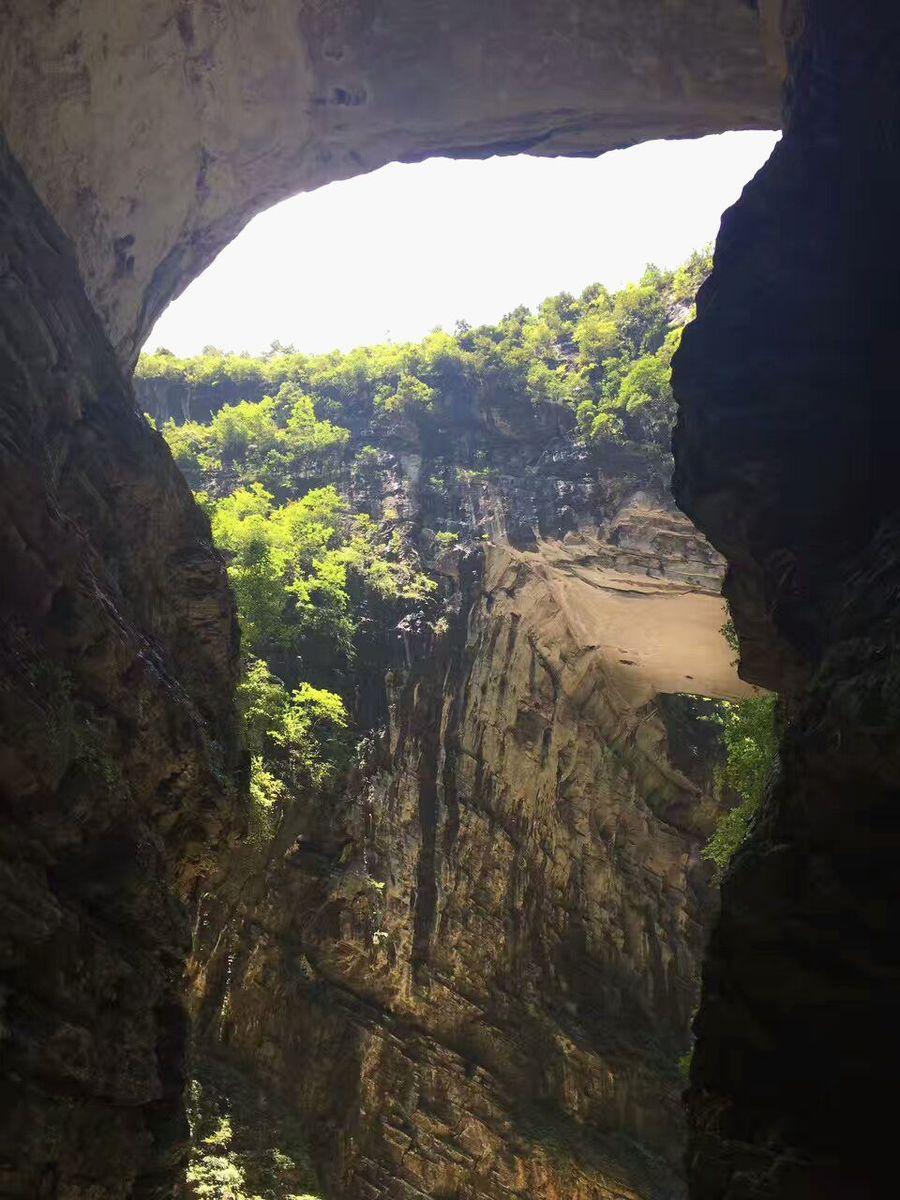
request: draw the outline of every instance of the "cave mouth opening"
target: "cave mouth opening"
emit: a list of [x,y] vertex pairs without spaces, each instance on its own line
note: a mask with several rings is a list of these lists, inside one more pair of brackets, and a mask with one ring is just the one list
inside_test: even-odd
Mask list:
[[[4,584],[0,628],[5,922],[3,1188],[11,1195],[172,1196],[184,1183],[187,911],[202,896],[190,977],[196,1029],[263,1069],[251,1126],[265,1133],[279,1118],[270,1100],[288,1095],[326,1184],[347,1195],[667,1195],[677,1189],[651,1172],[679,1119],[672,1053],[649,1054],[694,971],[700,875],[685,843],[682,758],[663,769],[674,734],[628,706],[629,645],[621,642],[616,703],[574,599],[603,566],[659,589],[658,557],[696,559],[696,544],[665,508],[602,488],[605,538],[586,534],[578,472],[556,409],[490,404],[491,423],[450,421],[419,377],[379,394],[388,423],[418,403],[420,441],[401,431],[354,446],[376,397],[353,426],[293,396],[251,442],[303,455],[317,504],[288,512],[282,461],[224,525],[237,598],[265,597],[266,570],[288,566],[297,541],[330,571],[290,579],[297,614],[327,620],[328,657],[304,649],[304,672],[344,653],[360,594],[344,584],[361,567],[382,590],[365,612],[367,676],[352,704],[398,736],[369,738],[355,825],[349,790],[286,843],[257,829],[274,870],[264,894],[234,886],[255,850],[241,835],[244,755],[231,731],[237,671],[236,620],[224,562],[166,446],[142,422],[125,379],[157,314],[253,214],[277,199],[395,161],[512,151],[591,154],[639,140],[777,123],[779,83],[785,82],[785,144],[731,213],[717,249],[716,276],[678,356],[678,501],[726,556],[746,671],[789,696],[794,718],[762,820],[728,884],[705,962],[707,981],[689,1097],[691,1195],[882,1195],[893,1168],[884,1094],[896,1079],[895,821],[897,523],[890,423],[894,392],[893,202],[897,191],[897,5],[714,0],[689,5],[555,0],[222,5],[160,0],[110,7],[74,1],[8,6],[0,80],[3,283],[0,287]],[[291,688],[257,671],[261,739],[277,728],[280,748],[343,744],[339,682]],[[215,1174],[194,1191],[272,1193],[272,1177],[250,1179],[227,1111],[201,1133]],[[223,421],[221,448],[182,419],[180,455],[238,482],[251,443],[243,421]],[[354,494],[379,514],[347,529],[314,458],[352,452]],[[292,1196],[315,1190],[299,1146],[277,1139],[250,1156]],[[391,619],[391,590],[456,601],[437,617]],[[255,801],[280,820],[279,777],[259,752]],[[609,448],[604,479],[638,469],[633,452]],[[403,553],[411,512],[423,512],[417,561]],[[542,415],[540,452],[528,455],[529,423]],[[474,457],[487,426],[495,461]],[[460,530],[437,523],[451,502]],[[215,903],[234,900],[227,931]],[[615,444],[611,412],[596,431]],[[214,858],[237,840],[237,861]]]
[[536,157],[525,154],[483,159],[433,158],[410,164],[396,163],[295,196],[258,214],[160,316],[143,344],[144,355],[164,345],[182,357],[198,354],[205,345],[221,346],[234,353],[264,354],[273,341],[313,354],[390,341],[419,340],[436,327],[493,322],[522,305],[534,307],[549,296],[599,283],[614,290],[639,279],[648,263],[672,269],[715,239],[721,213],[737,199],[744,184],[764,163],[780,135],[774,132],[744,130],[691,139],[649,142],[594,157]]
[[[352,1119],[382,1170],[396,1171],[395,1150],[375,1126],[396,1117],[365,1095],[380,1082],[364,1061],[385,1054],[384,1077],[414,1091],[401,1119],[422,1135],[456,1068],[502,1092],[505,1118],[546,1176],[558,1152],[598,1187],[612,1180],[639,1196],[661,1194],[678,1175],[683,1141],[679,1106],[702,944],[716,889],[708,851],[721,817],[742,804],[743,794],[721,784],[729,721],[756,692],[738,680],[720,592],[723,563],[674,506],[669,493],[670,359],[705,271],[720,212],[772,147],[776,135],[734,135],[641,147],[604,160],[496,160],[395,166],[298,198],[259,218],[160,319],[136,368],[136,395],[211,517],[214,538],[227,557],[244,641],[240,701],[250,762],[249,837],[213,888],[200,890],[191,980],[198,1041],[192,1179],[210,1187],[223,1158],[248,1187],[261,1186],[259,1155],[275,1154],[282,1188],[349,1169],[333,1127]],[[385,1030],[401,1019],[417,1024],[437,1081],[422,1085],[409,1046],[386,1050]],[[297,1078],[318,1076],[317,1055],[346,1062],[339,1088],[296,1088]],[[547,839],[558,842],[580,882],[548,885]],[[480,1132],[501,1160],[509,1139],[481,1123]],[[487,858],[482,886],[450,886]],[[377,1014],[361,1024],[345,1003],[348,992]],[[292,992],[291,1012],[266,1002],[261,973],[274,995]],[[278,1129],[257,1120],[269,1093]],[[294,906],[267,931],[273,902]],[[641,238],[654,213],[657,254]],[[603,237],[585,234],[600,203]],[[480,323],[464,321],[473,294],[481,306]],[[521,846],[522,864],[502,865],[512,843]],[[498,926],[517,949],[491,948]],[[687,180],[676,203],[662,181]],[[523,988],[528,1000],[500,1004],[498,998]],[[523,1044],[496,1051],[513,1029]]]

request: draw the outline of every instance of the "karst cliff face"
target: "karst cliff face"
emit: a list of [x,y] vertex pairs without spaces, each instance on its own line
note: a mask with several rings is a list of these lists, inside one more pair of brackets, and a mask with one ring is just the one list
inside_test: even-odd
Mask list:
[[[714,903],[710,866],[698,856],[719,808],[712,777],[720,752],[708,702],[677,694],[746,695],[722,635],[721,562],[669,502],[663,482],[633,454],[611,450],[604,461],[577,445],[569,412],[512,398],[498,407],[488,396],[481,410],[443,412],[426,440],[410,425],[381,438],[369,428],[354,435],[379,450],[379,471],[369,501],[427,546],[430,528],[457,523],[462,539],[434,559],[443,587],[442,613],[370,630],[358,667],[364,749],[355,773],[335,791],[294,796],[273,844],[238,852],[200,902],[191,979],[200,1072],[223,1060],[293,1112],[304,1126],[325,1191],[344,1197],[474,1196],[670,1197],[680,1194],[683,1136],[679,1097],[706,926]],[[178,413],[205,400],[171,395],[167,403]]]

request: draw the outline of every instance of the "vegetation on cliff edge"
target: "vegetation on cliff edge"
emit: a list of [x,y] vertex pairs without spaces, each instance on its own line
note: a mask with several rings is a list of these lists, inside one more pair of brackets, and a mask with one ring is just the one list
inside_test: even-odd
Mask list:
[[140,357],[136,375],[153,391],[171,386],[243,396],[242,402],[221,407],[207,424],[169,422],[165,431],[177,459],[192,477],[209,481],[223,474],[244,483],[259,481],[272,491],[306,470],[313,457],[345,445],[347,433],[339,424],[350,410],[363,411],[388,430],[393,422],[434,412],[451,396],[457,399],[500,380],[525,401],[561,403],[574,410],[580,435],[589,443],[631,445],[667,459],[674,408],[669,380],[671,359],[692,309],[694,295],[711,267],[709,250],[696,252],[682,267],[670,272],[649,266],[641,280],[614,293],[594,283],[577,298],[565,292],[547,299],[534,312],[520,306],[495,325],[471,327],[461,322],[452,334],[438,328],[418,343],[365,346],[349,352],[308,355],[274,344],[271,353],[257,357],[229,353],[210,346],[200,355],[182,360],[163,350]]

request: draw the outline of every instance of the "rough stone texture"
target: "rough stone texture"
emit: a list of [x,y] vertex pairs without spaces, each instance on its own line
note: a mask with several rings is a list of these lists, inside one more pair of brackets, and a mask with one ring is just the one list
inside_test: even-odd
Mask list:
[[[698,858],[718,808],[710,787],[717,745],[702,702],[660,695],[661,689],[742,694],[722,635],[721,563],[634,459],[594,461],[567,436],[567,410],[528,407],[511,398],[436,432],[431,444],[382,444],[383,500],[413,531],[427,522],[460,520],[464,542],[438,560],[446,581],[445,630],[405,619],[387,664],[361,653],[369,691],[383,697],[370,718],[370,748],[357,776],[338,795],[298,797],[263,865],[252,850],[237,860],[201,906],[195,988],[200,1043],[205,1054],[228,1054],[264,1076],[303,1118],[325,1186],[345,1200],[453,1196],[482,1200],[539,1195],[594,1200],[681,1195],[680,1055],[685,1054],[711,894],[710,867]],[[687,651],[671,637],[692,624],[702,634]],[[482,477],[467,485],[449,482],[476,460]]]
[[[890,1094],[897,1075],[895,909],[897,749],[895,391],[898,11],[884,0],[862,5],[813,0],[788,5],[792,48],[788,137],[725,224],[714,276],[678,366],[680,498],[734,564],[731,586],[750,676],[789,691],[794,722],[759,830],[731,873],[707,972],[692,1091],[692,1188],[698,1198],[889,1196]],[[138,429],[118,377],[54,233],[17,184],[5,199],[4,352],[30,345],[5,367],[4,501],[13,510],[5,562],[5,726],[17,731],[37,706],[45,711],[3,751],[15,909],[4,925],[12,942],[4,1135],[7,1195],[103,1196],[90,1177],[122,1165],[110,1195],[163,1193],[178,1067],[177,965],[183,935],[156,852],[165,834],[175,863],[202,853],[191,815],[216,809],[200,735],[180,697],[150,671],[138,688],[126,671],[143,635],[185,676],[188,694],[214,716],[228,691],[226,602],[217,599],[204,638],[184,613],[204,610],[191,556],[169,557],[203,535],[163,456]],[[514,148],[591,151],[653,134],[770,123],[771,108],[748,5],[651,5],[516,6],[396,4],[370,25],[358,24],[363,7],[224,3],[116,6],[58,1],[4,6],[4,123],[41,193],[74,241],[91,297],[126,360],[155,313],[255,209],[288,192],[376,165],[387,157]],[[58,718],[41,658],[62,662],[80,705],[90,705],[88,746],[65,751],[97,771],[106,745],[122,760],[135,799],[116,801],[110,778],[89,786],[59,758]],[[346,1077],[375,1081],[381,1043],[348,1037],[337,994],[367,1023],[376,1002],[320,981],[321,1008],[308,1040],[336,1037],[355,1066]],[[182,820],[153,780],[173,757],[192,784]],[[331,1079],[305,1085],[338,1113],[348,1101]],[[212,642],[209,688],[197,688],[194,655]],[[114,1021],[115,1058],[96,1054],[102,1020]],[[219,570],[205,554],[198,569],[221,598]],[[119,708],[133,719],[107,729],[100,717]],[[142,726],[142,696],[161,717]],[[561,13],[582,14],[571,36]],[[303,33],[287,36],[300,10]]]
[[725,129],[771,127],[777,123],[776,73],[766,64],[754,13],[738,0],[518,0],[514,3],[459,0],[123,0],[113,5],[96,0],[6,0],[0,7],[0,116],[10,143],[51,211],[74,242],[89,292],[123,361],[132,359],[157,315],[255,213],[285,196],[372,169],[394,159],[415,160],[431,155],[479,156],[523,150],[547,154],[595,153],[654,137],[696,136]]
[[143,422],[77,274],[73,253],[0,142],[0,562],[0,802],[3,810],[0,877],[0,1062],[0,1194],[11,1198],[64,1197],[69,1200],[169,1197],[181,1170],[186,1132],[183,1111],[187,1027],[182,976],[191,936],[182,899],[236,819],[231,695],[235,671],[235,622],[222,562],[210,546],[208,527],[160,439]]
[[900,182],[900,104],[897,87],[900,17],[895,5],[810,0],[794,9],[786,134],[771,160],[723,222],[713,271],[674,369],[682,419],[676,440],[676,495],[731,562],[728,586],[748,677],[786,691],[793,720],[758,828],[729,873],[707,965],[690,1097],[692,1195],[698,1199],[883,1197],[897,1190],[889,1096],[899,1070],[896,1019],[900,994],[897,947],[898,639],[897,403],[896,199]]

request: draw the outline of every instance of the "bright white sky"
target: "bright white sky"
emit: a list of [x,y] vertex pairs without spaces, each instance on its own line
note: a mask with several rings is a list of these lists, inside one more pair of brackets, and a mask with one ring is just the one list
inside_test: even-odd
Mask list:
[[680,142],[656,142],[590,159],[495,158],[485,161],[432,160],[416,165],[391,164],[375,172],[288,199],[255,218],[163,315],[148,340],[147,350],[163,345],[180,355],[198,353],[206,343],[235,351],[261,352],[276,338],[309,353],[388,340],[416,340],[438,325],[451,330],[458,318],[473,324],[493,322],[521,303],[532,307],[559,290],[577,293],[596,280],[614,289],[639,276],[648,262],[672,267],[715,237],[721,214],[767,158],[778,134],[745,131]]

